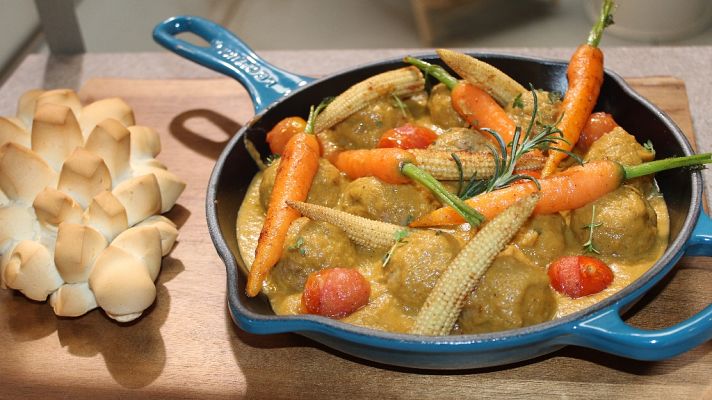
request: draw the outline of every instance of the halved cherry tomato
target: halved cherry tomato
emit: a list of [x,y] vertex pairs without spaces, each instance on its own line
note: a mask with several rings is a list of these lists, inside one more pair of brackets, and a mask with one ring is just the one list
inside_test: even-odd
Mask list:
[[600,292],[610,285],[613,280],[613,272],[607,265],[597,258],[588,256],[565,256],[559,258],[550,264],[548,268],[548,274],[551,286],[557,291],[572,298],[576,298],[593,294]]
[[413,124],[407,123],[405,125],[391,129],[383,134],[379,142],[377,147],[382,148],[390,148],[395,147],[403,149],[422,149],[427,147],[437,139],[438,135],[430,129]]
[[276,124],[266,135],[266,140],[273,154],[279,154],[281,155],[289,139],[297,133],[305,131],[306,125],[306,121],[300,117],[287,117]]
[[578,146],[584,151],[589,149],[592,144],[602,136],[619,126],[612,117],[612,115],[604,112],[597,112],[591,114],[579,137]]
[[345,268],[327,268],[312,273],[308,276],[301,299],[303,311],[307,313],[320,315],[332,318],[342,318],[354,312],[368,303],[370,292],[370,284],[357,270]]

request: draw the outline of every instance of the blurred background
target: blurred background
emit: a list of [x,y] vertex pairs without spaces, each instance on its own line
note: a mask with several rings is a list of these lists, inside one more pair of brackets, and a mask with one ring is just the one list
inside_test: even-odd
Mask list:
[[[585,40],[600,0],[201,0],[0,0],[0,84],[28,53],[57,50],[57,42],[64,46],[64,52],[117,52],[162,51],[151,39],[151,32],[156,23],[171,16],[185,14],[207,17],[227,27],[257,50],[338,49],[450,47],[573,47]],[[712,45],[712,0],[617,0],[616,23],[605,36],[602,46],[679,45]]]

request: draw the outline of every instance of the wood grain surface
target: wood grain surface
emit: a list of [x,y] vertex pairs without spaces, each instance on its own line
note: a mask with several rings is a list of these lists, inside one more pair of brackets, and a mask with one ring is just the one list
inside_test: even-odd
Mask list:
[[[117,324],[97,310],[77,319],[57,318],[48,304],[33,302],[12,291],[0,289],[0,398],[96,397],[155,398],[434,398],[532,398],[537,397],[583,399],[590,398],[669,399],[712,398],[712,343],[706,343],[683,355],[661,362],[633,361],[582,348],[568,347],[541,358],[503,367],[453,372],[418,371],[373,364],[346,356],[294,334],[259,336],[244,333],[234,326],[226,309],[224,268],[210,241],[205,220],[204,194],[213,163],[228,139],[253,115],[249,97],[238,84],[228,79],[166,80],[93,79],[79,92],[84,102],[106,97],[121,96],[134,108],[138,123],[159,130],[163,144],[159,159],[189,183],[186,190],[168,216],[180,226],[180,235],[174,250],[165,258],[157,284],[159,297],[143,318],[126,326]],[[688,318],[712,301],[712,262],[702,258],[687,258],[626,316],[632,325],[648,328],[661,328]],[[691,138],[692,128],[683,81],[668,77],[630,79],[631,83],[644,95],[669,113]]]

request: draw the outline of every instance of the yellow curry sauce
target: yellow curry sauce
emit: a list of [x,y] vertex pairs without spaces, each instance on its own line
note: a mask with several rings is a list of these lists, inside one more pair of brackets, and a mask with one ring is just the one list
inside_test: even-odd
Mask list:
[[[510,245],[499,255],[468,299],[453,333],[477,333],[506,330],[539,323],[583,309],[615,293],[642,275],[662,255],[668,244],[669,220],[665,203],[651,178],[637,178],[586,207],[558,214],[534,216],[517,234]],[[345,322],[393,332],[408,332],[427,294],[440,274],[471,234],[466,230],[415,232],[395,247],[388,262],[384,263],[385,250],[374,250],[355,245],[336,227],[300,218],[290,228],[282,257],[262,287],[276,314],[288,315],[301,313],[301,290],[307,274],[326,267],[356,268],[372,284],[369,304],[341,320]],[[448,93],[436,86],[429,97],[424,93],[407,99],[408,116],[387,100],[376,101],[319,137],[337,148],[373,148],[378,137],[389,129],[409,121],[430,127],[441,136],[430,148],[481,151],[484,142],[480,134],[467,128],[451,107]],[[366,217],[402,225],[440,206],[430,194],[416,184],[396,185],[382,183],[375,178],[360,178],[351,182],[323,158],[307,201]],[[565,255],[586,254],[582,246],[589,234],[602,253],[596,255],[614,271],[613,283],[600,293],[575,299],[557,293],[550,287],[546,273],[547,265],[556,258]],[[272,166],[254,177],[238,213],[237,234],[242,268],[252,264],[276,167]],[[583,156],[584,160],[609,159],[634,166],[653,157],[624,130],[617,128],[600,138]],[[540,107],[539,120],[550,124],[558,118],[558,99],[539,91]],[[507,106],[507,112],[520,125],[531,110],[531,98],[523,95],[521,107]],[[593,218],[602,224],[591,233],[586,227]]]

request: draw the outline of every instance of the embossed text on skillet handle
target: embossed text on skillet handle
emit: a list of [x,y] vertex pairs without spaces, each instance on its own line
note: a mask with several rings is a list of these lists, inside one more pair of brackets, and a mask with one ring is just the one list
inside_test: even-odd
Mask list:
[[[312,78],[296,75],[278,68],[261,59],[256,53],[232,33],[221,26],[201,17],[191,16],[176,16],[160,23],[154,28],[153,34],[154,40],[166,48],[183,57],[218,72],[236,79],[246,88],[253,101],[256,114],[277,100],[289,94],[298,88],[312,82]],[[180,33],[191,33],[206,41],[209,45],[201,46],[190,43],[177,37]]]

